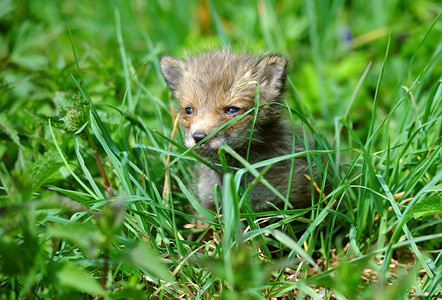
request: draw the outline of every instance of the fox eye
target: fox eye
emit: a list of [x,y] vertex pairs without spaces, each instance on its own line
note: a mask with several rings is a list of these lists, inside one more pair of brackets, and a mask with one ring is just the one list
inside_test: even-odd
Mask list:
[[228,107],[225,111],[226,114],[233,115],[239,112],[240,110],[240,108],[233,106],[232,107]]
[[184,111],[185,115],[189,116],[193,115],[193,111],[194,112],[192,107],[188,106],[184,109]]

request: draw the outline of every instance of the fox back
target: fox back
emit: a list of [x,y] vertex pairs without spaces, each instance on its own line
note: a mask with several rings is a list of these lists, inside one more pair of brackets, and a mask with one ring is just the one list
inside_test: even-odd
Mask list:
[[[282,55],[269,55],[262,58],[248,54],[239,54],[224,50],[209,52],[182,60],[173,56],[163,56],[160,61],[161,72],[167,84],[177,99],[181,116],[180,122],[185,134],[184,140],[186,147],[191,148],[223,124],[255,107],[256,85],[258,83],[260,106],[253,131],[249,155],[249,162],[254,163],[270,158],[292,153],[293,132],[283,117],[280,103],[285,84],[287,61]],[[253,113],[249,113],[228,127],[206,140],[195,148],[196,153],[214,162],[218,161],[218,149],[224,145],[228,145],[241,155],[246,156],[252,129]],[[295,168],[290,195],[290,202],[296,208],[308,206],[311,201],[311,185],[304,175],[309,174],[307,161],[305,157],[295,159]],[[199,171],[198,190],[199,201],[206,207],[214,211],[214,184],[222,184],[222,176],[202,164]],[[254,211],[270,210],[272,206],[283,207],[285,203],[262,184],[258,183],[249,195],[249,199]],[[273,165],[265,175],[265,179],[282,194],[286,194],[290,172],[290,159]],[[241,166],[233,158],[229,160],[231,166]],[[296,146],[295,151],[303,151],[304,147]]]

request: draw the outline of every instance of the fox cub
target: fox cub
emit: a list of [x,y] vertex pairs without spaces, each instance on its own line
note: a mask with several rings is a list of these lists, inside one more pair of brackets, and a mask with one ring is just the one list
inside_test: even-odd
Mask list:
[[[255,97],[256,85],[246,83],[257,82],[259,86],[259,104],[271,104],[259,107],[249,152],[249,162],[253,164],[260,161],[292,153],[293,133],[288,123],[283,117],[283,112],[280,103],[285,84],[287,59],[280,55],[270,55],[262,58],[247,54],[234,53],[228,50],[219,50],[205,53],[182,60],[173,56],[163,56],[160,60],[161,73],[169,87],[178,101],[180,113],[180,122],[185,133],[185,146],[191,148],[224,123],[241,114],[255,107]],[[219,164],[218,149],[227,144],[244,158],[247,154],[253,118],[253,111],[195,148],[196,153],[208,160]],[[301,208],[311,205],[311,182],[303,175],[310,175],[306,156],[295,159],[293,176],[289,199],[294,208]],[[214,193],[215,184],[222,186],[222,175],[202,164],[199,168],[197,190],[200,203],[208,209],[215,210]],[[253,188],[248,196],[251,206],[255,212],[272,210],[276,207],[283,208],[285,202],[263,184],[259,182]],[[283,195],[286,196],[290,172],[291,160],[285,160],[271,166],[263,177]],[[233,167],[243,167],[240,163],[231,157],[227,157],[229,165]],[[295,140],[295,152],[305,151],[299,140]],[[248,180],[250,184],[254,178],[250,174]]]

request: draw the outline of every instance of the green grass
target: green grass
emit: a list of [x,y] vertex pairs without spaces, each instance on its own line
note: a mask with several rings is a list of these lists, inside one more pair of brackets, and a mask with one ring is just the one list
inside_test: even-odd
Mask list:
[[[429,299],[442,297],[442,204],[440,159],[442,150],[441,25],[439,4],[428,1],[263,1],[59,1],[52,3],[40,0],[22,1],[0,0],[0,298],[66,299],[71,298],[111,298],[264,299],[274,297],[282,299],[388,299]],[[316,140],[316,149],[251,165],[243,158],[244,168],[224,173],[223,186],[215,189],[224,211],[221,217],[202,207],[192,192],[193,170],[198,162],[211,165],[183,146],[181,131],[172,131],[177,109],[160,74],[158,59],[163,53],[182,56],[187,49],[191,52],[227,44],[237,50],[265,50],[285,54],[290,60],[285,107],[288,117],[302,129],[298,143],[310,135]],[[252,213],[247,201],[248,189],[239,185],[244,176],[260,177],[273,162],[304,155],[319,168],[318,189],[331,185],[322,199],[316,194],[309,209]],[[216,237],[207,242],[186,240],[190,233],[201,237],[212,228]],[[187,225],[194,219],[202,219],[209,225],[198,229]],[[220,154],[236,155],[228,146]],[[222,159],[223,170],[230,169]]]

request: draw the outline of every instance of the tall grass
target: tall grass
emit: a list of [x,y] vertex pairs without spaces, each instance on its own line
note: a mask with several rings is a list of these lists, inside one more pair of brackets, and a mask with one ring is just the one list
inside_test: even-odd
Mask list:
[[[440,7],[431,2],[387,3],[305,1],[193,2],[172,1],[150,2],[59,2],[53,5],[37,1],[0,1],[0,68],[0,125],[1,131],[0,160],[0,294],[2,298],[63,298],[67,297],[225,299],[249,298],[322,299],[407,299],[412,296],[424,299],[441,297],[442,230],[441,219],[441,125],[442,111],[440,77]],[[249,165],[246,158],[237,157],[244,167],[231,170],[222,158],[223,186],[214,188],[224,213],[220,216],[202,207],[192,191],[196,163],[212,165],[183,146],[174,103],[159,73],[158,58],[162,53],[183,54],[183,50],[228,44],[237,49],[265,49],[286,54],[291,60],[284,108],[288,118],[302,129],[295,142],[305,143],[311,135],[318,146],[306,151]],[[265,184],[264,173],[274,162],[293,159],[304,155],[319,171],[311,187],[322,192],[314,195],[310,209],[253,213],[246,197],[251,187],[241,186],[245,175]],[[219,154],[238,155],[227,145]],[[208,225],[195,226],[191,220],[201,220]],[[259,102],[249,113],[256,115]],[[188,240],[190,234],[198,238]]]

